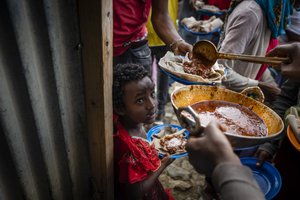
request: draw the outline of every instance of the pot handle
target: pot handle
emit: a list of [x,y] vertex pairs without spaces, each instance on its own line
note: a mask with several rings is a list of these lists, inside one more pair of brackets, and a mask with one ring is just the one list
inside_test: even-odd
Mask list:
[[263,93],[261,89],[257,86],[252,86],[254,87],[248,87],[241,91],[240,93],[246,96],[254,99],[262,103],[264,103],[265,98]]
[[204,130],[204,128],[205,127],[201,126],[200,120],[198,117],[198,115],[191,106],[186,106],[188,107],[182,107],[178,108],[177,113],[178,111],[178,119],[181,126],[185,128],[189,131],[191,136],[201,136]]

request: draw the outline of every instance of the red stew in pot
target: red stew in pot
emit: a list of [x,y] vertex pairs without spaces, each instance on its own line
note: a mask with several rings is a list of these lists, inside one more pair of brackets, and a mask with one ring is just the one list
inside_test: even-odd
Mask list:
[[212,100],[208,101],[202,101],[192,105],[191,107],[198,113],[201,125],[205,127],[212,119],[227,127],[227,131],[225,132],[232,134],[247,136],[266,137],[268,132],[267,127],[262,119],[255,113],[250,109],[241,105],[235,103],[217,100]]

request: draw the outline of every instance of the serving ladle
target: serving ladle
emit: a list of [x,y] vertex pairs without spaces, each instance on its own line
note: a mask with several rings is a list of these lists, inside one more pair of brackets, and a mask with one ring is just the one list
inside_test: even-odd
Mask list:
[[196,136],[200,136],[202,135],[205,128],[201,125],[200,120],[197,113],[195,111],[191,106],[185,106],[187,107],[182,107],[178,108],[177,113],[178,119],[181,125],[185,128],[190,132],[190,137],[191,135]]
[[274,66],[279,65],[283,62],[288,62],[290,59],[287,57],[266,57],[260,56],[246,55],[236,54],[222,53],[218,52],[216,46],[211,42],[207,40],[201,40],[194,44],[192,52],[193,56],[192,57],[201,61],[202,64],[207,67],[212,67],[218,59],[238,60],[243,61],[250,62],[254,63],[267,64]]

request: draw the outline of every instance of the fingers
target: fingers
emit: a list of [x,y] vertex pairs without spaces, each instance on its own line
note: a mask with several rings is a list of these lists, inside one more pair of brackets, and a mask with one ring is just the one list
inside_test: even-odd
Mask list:
[[199,137],[190,137],[186,145],[186,150],[189,151],[196,151],[201,149],[205,146],[207,146],[217,144],[221,144],[230,145],[230,144],[223,132],[226,131],[226,127],[214,121],[211,121],[204,130],[203,134]]
[[281,45],[279,46],[278,46],[270,51],[266,56],[268,57],[281,56],[279,57],[287,56],[291,53],[288,52],[291,52],[291,47],[288,45]]
[[227,130],[226,126],[222,124],[219,124],[219,128],[222,132],[226,132]]
[[168,165],[172,163],[175,159],[176,158],[171,158],[169,154],[167,154],[161,159],[161,163]]
[[280,71],[282,67],[282,64],[278,64],[280,65],[272,65],[272,69],[273,68]]
[[227,129],[222,125],[213,121],[211,122],[210,122],[204,130],[202,136],[198,137],[190,137],[186,145],[186,150],[190,152],[193,151],[197,151],[203,149],[203,147],[207,147],[216,145],[221,144],[230,145],[230,144],[223,132]]
[[264,161],[261,157],[257,157],[257,161],[256,165],[257,167],[261,167],[264,162]]
[[190,52],[188,53],[188,57],[191,61],[193,57],[193,54]]
[[192,45],[184,41],[180,41],[180,42],[175,43],[175,45],[173,45],[172,50],[175,55],[184,55],[188,52],[191,53],[192,51]]
[[270,158],[270,154],[267,152],[262,150],[258,152],[256,156],[257,156],[257,161],[256,166],[258,167],[262,166],[264,162]]
[[196,151],[201,148],[202,148],[202,144],[204,139],[205,138],[201,137],[196,138],[192,137],[193,138],[189,138],[187,142],[185,147],[188,152],[192,151]]
[[[209,133],[208,137],[212,137],[215,136],[220,137],[224,137],[226,136],[222,133],[228,129],[223,125],[222,124],[215,122],[217,121],[211,121],[206,128],[204,132],[207,133]],[[221,135],[223,136],[220,136]]]

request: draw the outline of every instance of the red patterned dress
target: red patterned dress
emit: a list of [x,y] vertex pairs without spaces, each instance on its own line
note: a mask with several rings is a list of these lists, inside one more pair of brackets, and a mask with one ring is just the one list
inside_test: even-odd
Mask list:
[[[144,180],[148,178],[148,173],[155,172],[160,167],[161,163],[156,150],[152,144],[151,146],[146,139],[138,137],[131,137],[128,133],[119,122],[117,126],[117,131],[114,137],[114,159],[115,181],[115,199],[119,200],[120,199],[125,200],[129,199],[125,189],[125,184],[133,184]],[[169,191],[164,189],[162,185],[158,179],[157,179],[152,189],[145,194],[142,199],[145,200],[174,200]]]

